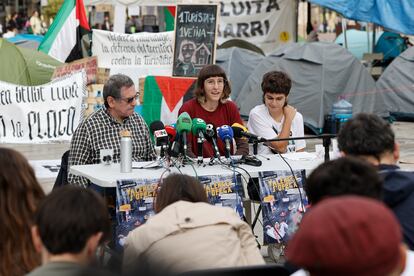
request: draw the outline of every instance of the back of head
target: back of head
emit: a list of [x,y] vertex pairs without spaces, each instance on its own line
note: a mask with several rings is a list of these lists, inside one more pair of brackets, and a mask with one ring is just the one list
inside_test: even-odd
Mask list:
[[0,275],[24,274],[32,269],[40,263],[40,257],[36,252],[31,241],[31,237],[30,228],[34,213],[39,203],[44,196],[44,193],[36,179],[34,171],[23,155],[12,149],[0,148],[0,215],[1,221],[0,226],[0,230],[2,242],[0,242]]
[[378,116],[374,114],[360,113],[345,123],[338,133],[338,146],[340,150],[349,155],[359,155],[372,156],[379,159],[382,154],[386,152],[393,152],[395,143],[395,137],[389,123]]
[[291,79],[286,73],[279,71],[270,71],[263,75],[261,86],[263,93],[274,93],[283,94],[287,96],[289,93],[291,89],[292,83]]
[[320,165],[314,170],[306,180],[304,189],[305,189],[308,199],[311,204],[316,204],[324,198],[343,195],[354,195],[365,196],[376,199],[380,199],[382,195],[383,183],[375,167],[363,160],[353,157],[345,157],[327,162]]
[[401,248],[401,241],[402,237],[398,222],[391,211],[382,202],[367,198],[351,196],[343,196],[324,200],[310,209],[304,217],[298,230],[288,245],[286,255],[288,260],[293,264],[308,270],[312,276],[317,275],[333,275],[340,276],[344,275],[363,276],[368,276],[372,275],[381,276],[389,275],[398,269],[402,269],[403,252]]
[[105,84],[103,90],[103,96],[105,107],[107,108],[109,107],[107,101],[108,96],[112,96],[112,97],[117,99],[121,98],[121,89],[124,87],[128,88],[135,84],[133,83],[132,79],[129,76],[121,74],[115,74],[110,77]]
[[207,196],[205,191],[201,183],[195,178],[187,175],[179,174],[171,174],[163,180],[161,184],[160,189],[156,197],[155,206],[155,212],[159,212],[169,205],[181,200],[192,202],[208,202]]
[[92,190],[71,186],[65,186],[55,190],[44,199],[36,213],[35,218],[35,223],[38,228],[39,234],[43,244],[49,253],[55,255],[66,253],[76,254],[81,252],[85,246],[88,239],[93,235],[102,231],[103,235],[102,240],[108,239],[110,230],[108,213],[102,197]]

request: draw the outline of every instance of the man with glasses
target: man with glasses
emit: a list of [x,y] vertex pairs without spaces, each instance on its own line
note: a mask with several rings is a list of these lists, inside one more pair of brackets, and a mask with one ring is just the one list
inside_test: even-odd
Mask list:
[[[69,156],[69,166],[100,163],[100,150],[112,150],[111,162],[120,162],[120,130],[127,130],[131,133],[132,141],[132,161],[146,161],[156,159],[155,151],[149,133],[147,125],[141,116],[134,112],[134,109],[139,95],[136,91],[133,81],[127,76],[120,74],[110,76],[103,89],[104,107],[96,111],[81,122],[72,137]],[[68,173],[68,181],[70,184],[88,187],[90,183],[86,178],[73,175]]]

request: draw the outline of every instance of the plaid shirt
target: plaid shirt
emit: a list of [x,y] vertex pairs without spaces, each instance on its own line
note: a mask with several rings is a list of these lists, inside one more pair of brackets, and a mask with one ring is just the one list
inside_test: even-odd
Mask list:
[[[108,113],[107,109],[103,107],[92,114],[82,122],[79,125],[72,137],[69,156],[69,166],[76,165],[95,164],[100,163],[100,149],[113,149],[112,162],[120,162],[120,131],[125,129],[131,131],[132,141],[132,161],[148,161],[156,158],[155,150],[150,137],[147,125],[141,116],[135,113],[126,119],[121,123],[117,121]],[[68,182],[71,184],[87,187],[90,183],[88,179],[68,173]]]

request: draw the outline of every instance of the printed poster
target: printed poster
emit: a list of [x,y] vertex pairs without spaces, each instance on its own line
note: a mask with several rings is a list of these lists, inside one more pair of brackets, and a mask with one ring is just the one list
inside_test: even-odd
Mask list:
[[305,181],[306,174],[305,170],[297,170],[293,171],[294,175],[287,169],[282,171],[273,171],[259,172],[259,180],[261,204],[262,208],[263,222],[264,244],[281,243],[285,244],[296,231],[304,213],[304,211],[308,203],[306,195],[303,189]]

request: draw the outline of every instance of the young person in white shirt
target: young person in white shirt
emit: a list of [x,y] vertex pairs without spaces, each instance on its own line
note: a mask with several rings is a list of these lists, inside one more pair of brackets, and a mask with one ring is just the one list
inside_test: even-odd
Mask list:
[[[298,137],[304,136],[304,127],[302,115],[293,107],[287,104],[288,97],[292,84],[290,77],[285,72],[276,71],[272,71],[264,74],[261,85],[263,93],[263,104],[256,106],[250,111],[248,125],[248,130],[252,133],[267,139],[279,138]],[[288,141],[268,142],[267,145],[259,145],[259,154],[271,154],[273,148],[273,152],[277,152],[282,153],[304,151],[306,144],[305,140]]]

